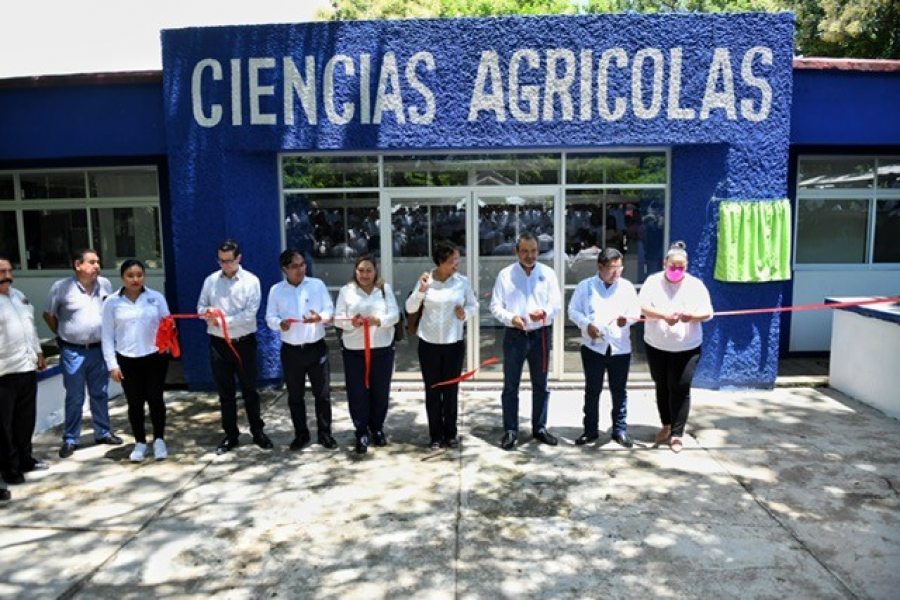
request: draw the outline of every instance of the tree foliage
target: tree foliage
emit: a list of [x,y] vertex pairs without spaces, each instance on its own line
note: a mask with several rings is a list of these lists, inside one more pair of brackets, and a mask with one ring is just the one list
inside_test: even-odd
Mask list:
[[320,18],[326,20],[345,20],[475,16],[495,16],[525,14],[619,13],[629,11],[642,13],[677,12],[740,12],[753,11],[772,12],[790,10],[795,12],[797,27],[795,42],[798,55],[865,58],[900,58],[900,3],[896,0],[372,0],[368,2],[357,0],[332,0],[331,7],[320,14]]

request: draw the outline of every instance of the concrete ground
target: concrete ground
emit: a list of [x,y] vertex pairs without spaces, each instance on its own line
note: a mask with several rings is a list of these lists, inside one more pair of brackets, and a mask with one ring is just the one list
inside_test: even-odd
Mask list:
[[[427,432],[421,392],[396,392],[386,424],[391,444],[360,459],[352,454],[349,419],[343,395],[335,395],[335,431],[342,448],[333,452],[314,445],[298,453],[286,448],[292,437],[284,396],[275,391],[264,394],[264,417],[276,450],[260,450],[244,434],[241,447],[219,458],[211,451],[221,438],[216,400],[210,394],[168,393],[170,458],[159,463],[129,464],[130,443],[117,447],[87,445],[68,460],[58,460],[55,433],[37,438],[37,452],[51,461],[51,470],[31,475],[0,508],[0,597],[114,598],[169,597],[366,599],[377,598],[598,598],[602,597],[795,598],[898,598],[900,575],[900,423],[827,388],[794,388],[769,391],[697,392],[683,453],[649,447],[658,424],[651,390],[632,390],[629,405],[630,432],[642,443],[631,451],[618,447],[605,434],[598,445],[575,447],[571,441],[581,433],[581,399],[578,390],[555,391],[551,397],[550,428],[562,437],[559,447],[541,446],[528,439],[528,392],[523,393],[522,445],[513,453],[499,450],[499,392],[468,390],[461,397],[462,449],[432,454],[423,448]],[[128,429],[122,398],[114,402],[113,419],[120,432]],[[608,395],[603,393],[601,427],[608,427]]]

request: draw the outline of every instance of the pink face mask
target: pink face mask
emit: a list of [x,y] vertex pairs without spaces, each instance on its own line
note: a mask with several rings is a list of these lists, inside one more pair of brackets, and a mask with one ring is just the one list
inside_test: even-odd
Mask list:
[[684,267],[667,267],[665,271],[667,279],[674,283],[678,283],[683,279],[685,275],[685,271]]

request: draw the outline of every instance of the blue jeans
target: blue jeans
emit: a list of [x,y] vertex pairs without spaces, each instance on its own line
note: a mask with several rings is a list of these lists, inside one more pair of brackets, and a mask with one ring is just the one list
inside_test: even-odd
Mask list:
[[108,372],[100,346],[88,349],[64,345],[60,349],[60,361],[66,395],[65,400],[65,425],[63,439],[64,443],[78,444],[80,438],[82,414],[85,397],[85,385],[90,397],[90,406],[95,440],[103,438],[111,433],[108,405]]
[[[532,387],[532,431],[536,432],[546,427],[549,397],[548,378],[543,365],[549,365],[549,354],[551,347],[551,327],[544,328],[528,332],[513,328],[506,328],[503,341],[503,361],[504,383],[501,399],[503,416],[503,426],[505,431],[518,431],[519,388],[524,364],[527,359]],[[546,336],[546,353],[544,353],[545,340],[541,336]]]
[[631,354],[613,355],[606,355],[595,352],[582,345],[580,349],[583,368],[585,375],[584,409],[584,432],[589,435],[594,435],[598,434],[599,418],[599,401],[603,386],[604,372],[608,372],[609,385],[612,398],[611,418],[613,435],[620,435],[626,433],[627,399],[626,385],[629,371]]

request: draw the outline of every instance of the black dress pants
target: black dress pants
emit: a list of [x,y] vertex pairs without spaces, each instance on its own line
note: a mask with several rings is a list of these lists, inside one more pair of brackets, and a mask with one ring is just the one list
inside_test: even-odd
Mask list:
[[432,344],[420,338],[418,342],[418,353],[422,375],[425,387],[425,403],[431,442],[445,442],[455,439],[457,435],[458,401],[459,384],[432,388],[433,384],[458,377],[461,372],[465,355],[465,345],[464,341],[447,344]]
[[655,385],[657,405],[662,425],[671,425],[671,433],[673,437],[682,437],[690,410],[690,393],[692,381],[701,352],[701,347],[679,352],[669,352],[646,344],[646,352],[649,369]]
[[305,403],[306,379],[308,375],[315,403],[317,434],[320,438],[331,433],[332,414],[330,396],[330,368],[326,343],[323,339],[311,344],[297,345],[282,343],[280,354],[288,393],[288,403],[296,437],[309,436]]
[[0,472],[12,475],[32,470],[36,462],[32,454],[32,439],[36,418],[37,371],[8,374],[0,377]]
[[260,398],[256,389],[257,371],[256,357],[257,353],[257,342],[255,333],[232,341],[241,359],[240,362],[222,337],[210,336],[210,354],[211,366],[219,397],[223,430],[229,439],[238,440],[238,435],[235,377],[239,381],[243,398],[245,411],[249,422],[251,434],[256,436],[263,432],[264,423],[261,417]]
[[140,357],[127,357],[117,353],[117,359],[123,375],[122,386],[127,399],[129,420],[136,442],[146,443],[144,404],[148,404],[154,438],[161,439],[165,438],[166,410],[163,397],[165,379],[168,368],[168,355],[155,353]]

